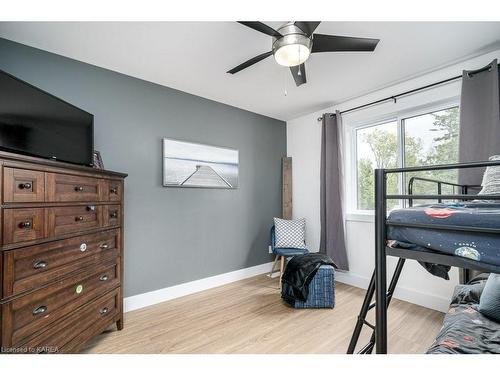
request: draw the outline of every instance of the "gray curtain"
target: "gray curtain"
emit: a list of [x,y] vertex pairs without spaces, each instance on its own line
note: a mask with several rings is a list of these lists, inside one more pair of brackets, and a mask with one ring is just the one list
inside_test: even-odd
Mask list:
[[[496,59],[484,68],[476,71],[464,71],[463,76],[460,109],[459,162],[481,161],[488,160],[489,156],[500,154],[500,98],[498,65]],[[459,170],[459,180],[461,184],[476,185],[481,184],[484,169],[474,168],[476,169]]]
[[349,270],[348,261],[345,244],[344,221],[342,198],[343,179],[342,174],[341,117],[339,111],[334,114],[329,113],[323,114],[322,127],[321,154],[320,209],[321,227],[320,252],[324,253],[331,257],[338,267],[342,270]]

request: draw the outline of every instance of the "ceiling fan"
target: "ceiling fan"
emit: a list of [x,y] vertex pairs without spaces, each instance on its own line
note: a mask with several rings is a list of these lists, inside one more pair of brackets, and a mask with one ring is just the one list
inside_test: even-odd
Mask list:
[[272,55],[278,64],[284,66],[289,67],[297,87],[307,82],[304,62],[309,58],[311,53],[325,52],[364,51],[373,52],[380,39],[362,38],[332,35],[328,35],[313,33],[321,22],[313,21],[305,21],[287,22],[275,30],[269,26],[257,21],[239,21],[239,23],[272,37],[272,50],[261,54],[243,63],[228,71],[227,73],[234,74]]

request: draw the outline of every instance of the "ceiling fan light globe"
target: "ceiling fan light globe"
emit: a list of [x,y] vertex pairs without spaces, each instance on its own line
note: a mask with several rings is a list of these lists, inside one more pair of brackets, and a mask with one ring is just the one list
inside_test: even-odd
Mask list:
[[296,66],[301,64],[309,58],[310,52],[309,48],[307,46],[300,44],[291,44],[289,45],[285,45],[277,49],[274,53],[274,57],[276,62],[280,65],[287,67]]

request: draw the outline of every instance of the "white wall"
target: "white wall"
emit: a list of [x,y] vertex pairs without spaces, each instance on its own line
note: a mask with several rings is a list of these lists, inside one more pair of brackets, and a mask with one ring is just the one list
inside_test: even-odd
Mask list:
[[[294,217],[305,217],[307,221],[307,240],[311,251],[319,250],[320,224],[319,214],[321,127],[317,119],[322,113],[346,109],[455,76],[460,74],[463,69],[475,69],[485,65],[495,58],[500,58],[500,50],[494,52],[468,59],[422,76],[411,79],[346,102],[341,103],[287,122],[287,153],[293,160],[293,209]],[[366,288],[374,268],[374,226],[373,215],[361,215],[353,211],[352,205],[346,200],[346,241],[350,267],[350,272],[338,274],[338,280],[353,285]],[[344,154],[346,158],[346,198],[353,184],[351,176],[353,172],[350,168],[350,133],[353,126],[372,121],[388,114],[396,114],[400,111],[411,109],[437,102],[457,102],[460,92],[460,81],[424,91],[414,95],[399,99],[396,104],[390,102],[348,114],[343,117],[345,129],[344,136]],[[458,273],[455,268],[450,272],[451,280],[447,281],[432,276],[414,261],[408,261],[402,274],[396,294],[397,298],[438,310],[446,311],[454,288],[458,281]],[[395,265],[396,259],[389,259],[389,271]]]

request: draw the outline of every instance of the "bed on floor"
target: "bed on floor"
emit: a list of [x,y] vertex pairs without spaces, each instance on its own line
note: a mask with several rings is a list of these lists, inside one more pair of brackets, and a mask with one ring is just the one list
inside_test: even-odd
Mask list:
[[449,309],[443,321],[443,326],[435,340],[428,350],[426,354],[500,354],[500,323],[488,318],[479,312],[479,302],[489,274],[482,274],[473,279],[466,285],[458,285],[455,289]]

